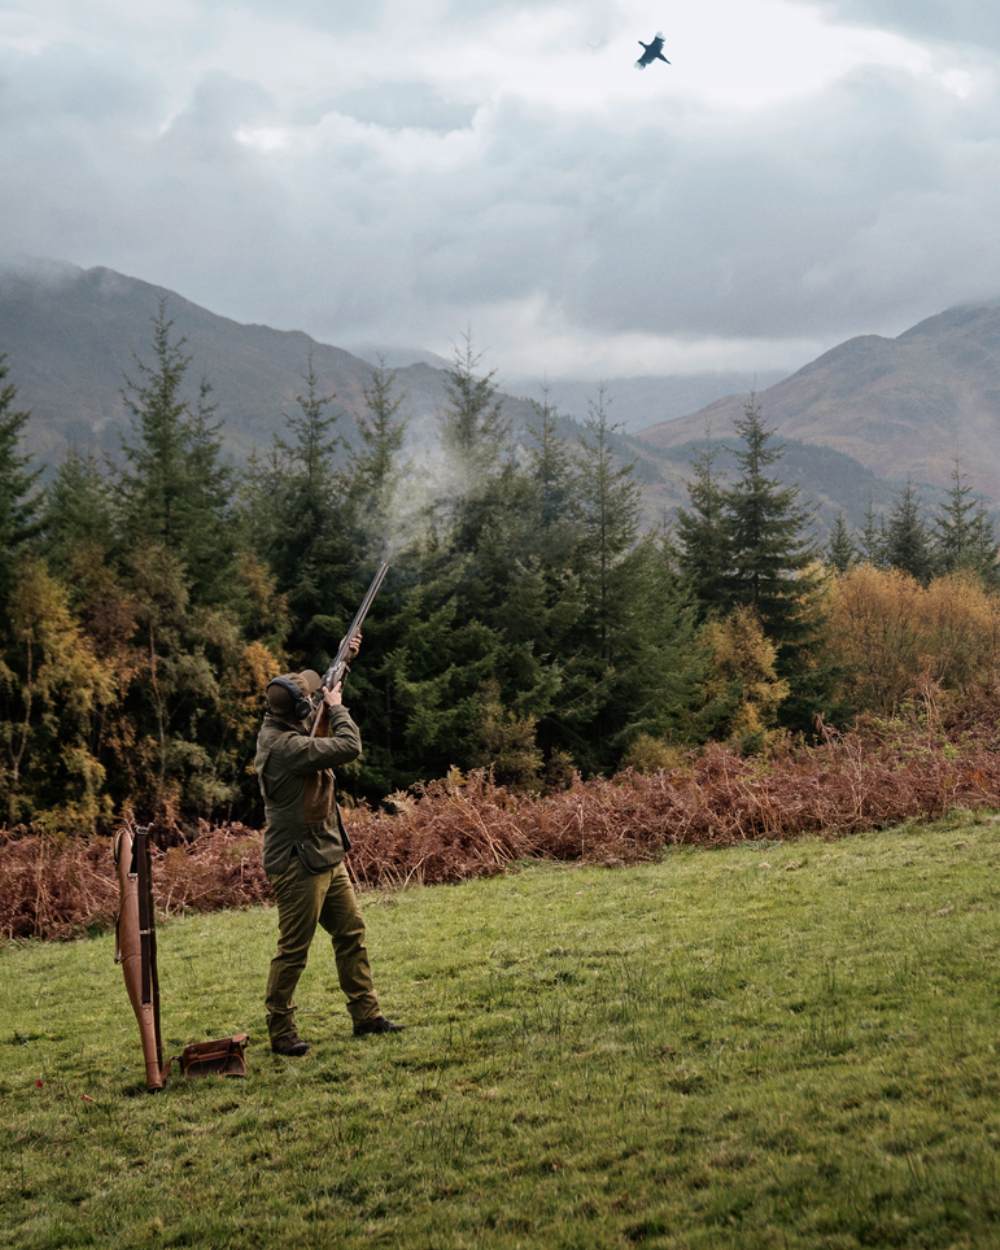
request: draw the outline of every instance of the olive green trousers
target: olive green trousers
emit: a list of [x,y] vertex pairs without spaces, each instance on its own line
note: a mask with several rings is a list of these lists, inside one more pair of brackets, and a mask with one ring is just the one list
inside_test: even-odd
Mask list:
[[309,949],[318,923],[331,936],[340,985],[347,998],[348,1010],[355,1023],[381,1015],[373,983],[365,941],[365,926],[346,867],[343,863],[330,870],[316,874],[307,872],[297,856],[293,855],[287,870],[270,879],[278,910],[278,950],[271,962],[266,994],[267,1023],[271,1041],[279,1040],[295,1033],[293,994],[307,962]]

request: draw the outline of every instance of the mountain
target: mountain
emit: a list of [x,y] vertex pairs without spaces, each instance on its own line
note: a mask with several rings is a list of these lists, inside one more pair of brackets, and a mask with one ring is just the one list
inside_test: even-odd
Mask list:
[[[138,378],[137,359],[150,360],[153,320],[163,302],[175,336],[184,336],[193,394],[202,375],[210,380],[227,456],[239,463],[253,450],[267,447],[285,425],[284,414],[296,411],[296,395],[304,391],[304,371],[311,356],[320,394],[336,394],[333,410],[342,414],[340,432],[350,444],[355,440],[355,418],[365,410],[364,391],[371,378],[371,365],[343,349],[318,342],[301,331],[279,331],[263,325],[245,325],[215,314],[172,291],[101,267],[86,269],[48,262],[0,270],[0,352],[7,354],[11,380],[18,389],[18,406],[31,411],[24,444],[44,464],[58,463],[69,447],[117,455],[130,419],[121,393],[126,377]],[[410,450],[434,440],[436,417],[446,402],[446,374],[420,361],[394,370],[404,399],[402,413],[408,420]],[[529,401],[505,396],[503,405],[516,433],[531,425],[535,413]],[[565,437],[576,439],[580,430],[568,418],[563,423]]]
[[381,365],[389,370],[403,368],[416,364],[425,364],[437,369],[445,370],[450,367],[451,361],[431,351],[423,349],[363,343],[350,345],[348,350],[371,366]]
[[[894,339],[871,335],[854,338],[829,351],[789,377],[759,392],[764,419],[784,438],[831,448],[848,455],[880,477],[946,484],[957,458],[975,488],[992,501],[1000,501],[1000,302],[953,308],[923,321]],[[677,448],[705,437],[728,435],[744,399],[735,395],[719,400],[682,419],[656,424],[638,433],[643,443],[663,449]]]
[[[0,270],[0,351],[7,354],[11,380],[18,387],[18,405],[33,413],[26,430],[26,448],[46,467],[59,462],[69,446],[116,455],[130,423],[121,392],[125,376],[138,376],[136,358],[149,360],[153,322],[162,301],[189,356],[192,395],[202,375],[212,383],[226,454],[238,464],[255,448],[268,448],[304,387],[303,374],[311,355],[321,394],[336,393],[335,409],[341,413],[340,432],[350,445],[356,438],[355,418],[364,411],[364,390],[372,375],[369,363],[348,351],[316,341],[304,333],[243,324],[217,315],[169,290],[109,270],[48,263]],[[793,434],[779,472],[784,481],[799,483],[816,512],[820,532],[825,530],[839,510],[860,527],[868,497],[887,505],[903,477],[890,454],[880,472],[861,457],[876,458],[882,426],[873,424],[871,446],[860,441],[856,458],[816,428],[814,438]],[[685,499],[690,459],[705,436],[703,414],[653,426],[641,439],[617,435],[612,444],[622,460],[632,462],[644,493],[646,522],[666,521]],[[445,371],[419,359],[395,369],[408,423],[407,452],[420,464],[420,449],[435,444],[437,418],[447,399]],[[535,419],[531,400],[503,395],[504,409],[522,446]],[[731,436],[730,416],[739,411],[739,399],[731,396],[701,411],[717,414],[713,434]],[[631,379],[637,405],[644,391],[662,399],[672,381],[687,387],[691,379]],[[559,424],[564,438],[578,442],[582,428],[571,416],[563,416]],[[764,391],[766,401],[811,369]],[[613,418],[618,397],[609,387]],[[587,392],[578,384],[578,400]]]
[[720,396],[746,392],[769,386],[786,376],[786,372],[766,371],[762,373],[738,372],[610,377],[599,383],[569,378],[547,378],[535,376],[504,377],[504,388],[515,394],[539,397],[543,388],[547,388],[551,402],[563,412],[579,421],[585,421],[600,384],[606,393],[610,418],[628,433],[636,433],[656,422],[668,421],[686,415],[714,401]]

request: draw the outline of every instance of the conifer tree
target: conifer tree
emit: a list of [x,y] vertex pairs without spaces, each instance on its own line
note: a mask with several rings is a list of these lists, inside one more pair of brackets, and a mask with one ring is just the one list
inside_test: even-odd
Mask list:
[[45,492],[41,523],[44,551],[50,567],[64,576],[79,570],[81,561],[102,563],[106,561],[114,543],[115,509],[111,484],[94,456],[70,449]]
[[549,539],[559,544],[559,535],[571,527],[577,518],[576,479],[570,452],[558,429],[558,414],[551,402],[549,392],[545,388],[541,403],[532,402],[536,422],[531,431],[533,442],[528,452],[528,470],[534,484],[536,499],[534,525]]
[[128,540],[160,544],[182,561],[196,602],[211,601],[225,593],[231,562],[232,545],[228,522],[229,471],[221,463],[221,443],[207,383],[202,381],[197,405],[192,409],[184,393],[187,371],[192,360],[184,352],[185,339],[174,340],[165,302],[161,301],[153,326],[153,364],[147,364],[137,357],[138,379],[127,378],[123,398],[132,419],[132,438],[123,440],[125,463],[119,482],[123,527]]
[[462,475],[466,486],[474,486],[497,471],[508,445],[509,425],[504,415],[495,382],[495,371],[480,372],[481,355],[474,351],[471,332],[465,332],[461,347],[456,347],[452,363],[446,374],[447,403],[442,415],[441,430],[444,449]]
[[827,550],[827,556],[830,566],[840,573],[846,572],[857,560],[857,551],[854,544],[842,513],[838,513],[831,534]]
[[661,541],[654,536],[639,537],[640,493],[631,464],[621,464],[615,455],[606,397],[602,387],[590,408],[578,466],[581,542],[574,561],[581,583],[581,612],[568,649],[574,660],[564,676],[567,687],[558,713],[565,743],[585,770],[613,767],[638,735],[684,734],[700,671],[698,652],[694,644],[694,615],[689,598],[673,574]]
[[37,517],[39,499],[32,492],[42,469],[29,469],[30,457],[19,451],[20,438],[30,414],[15,408],[17,389],[12,383],[4,382],[9,373],[5,355],[0,352],[0,612],[6,607],[11,589],[16,559],[39,528]]
[[863,530],[860,534],[860,553],[863,561],[877,568],[886,568],[886,533],[884,519],[875,513],[873,501],[870,496],[866,508]]
[[221,461],[221,437],[222,423],[217,417],[210,384],[204,377],[199,384],[198,400],[187,422],[186,470],[187,482],[182,511],[185,534],[183,554],[190,578],[194,602],[226,603],[233,570],[231,554],[235,529],[229,507],[233,478],[232,470]]
[[368,413],[358,416],[357,426],[362,445],[351,459],[351,489],[357,503],[359,525],[369,540],[367,545],[379,547],[383,552],[390,540],[389,513],[399,483],[400,473],[399,457],[407,427],[398,414],[404,398],[396,389],[395,374],[387,370],[381,360],[373,370],[370,382],[363,392]]
[[991,519],[981,501],[977,498],[956,461],[952,474],[952,487],[933,524],[932,542],[935,572],[950,573],[962,570],[974,571],[989,585],[997,581],[997,562],[998,550]]
[[334,463],[342,441],[336,432],[337,415],[326,411],[337,397],[332,393],[323,395],[311,353],[307,360],[304,393],[296,396],[298,411],[285,418],[292,438],[276,440],[276,475],[270,509],[275,515],[269,556],[279,590],[287,596],[293,622],[288,647],[296,661],[322,671],[353,615],[351,605],[364,592],[358,588],[353,502],[346,482]]
[[751,395],[744,407],[743,416],[735,425],[744,445],[736,455],[740,476],[724,495],[731,536],[731,569],[728,579],[728,598],[732,604],[750,606],[756,613],[767,636],[779,646],[779,657],[806,640],[813,628],[808,601],[816,587],[816,576],[809,571],[817,556],[804,532],[810,516],[799,505],[798,487],[783,487],[777,479],[767,476],[767,469],[780,459],[782,448],[771,445],[772,433],[765,428],[756,396]]
[[606,392],[600,387],[585,424],[579,468],[582,532],[582,547],[579,557],[584,580],[587,618],[594,636],[597,656],[602,663],[611,663],[615,649],[615,636],[623,611],[619,573],[625,556],[635,544],[638,534],[640,507],[640,489],[634,477],[634,464],[617,464],[612,448],[612,435],[615,428],[609,421]]
[[933,557],[928,533],[922,517],[919,497],[912,483],[908,481],[893,505],[886,531],[885,558],[888,564],[907,573],[925,586],[933,574]]
[[689,509],[678,509],[675,532],[678,549],[678,564],[703,617],[723,612],[728,605],[730,592],[731,536],[724,492],[715,472],[716,450],[707,440],[705,446],[692,462],[694,476],[688,483]]
[[128,466],[123,472],[120,484],[127,530],[134,535],[158,541],[175,552],[181,550],[183,499],[188,485],[186,467],[186,430],[189,413],[182,389],[190,359],[183,353],[183,341],[171,340],[172,322],[167,318],[165,303],[161,301],[153,326],[153,365],[148,365],[138,358],[139,381],[127,377],[123,398],[132,420],[135,443],[123,439],[123,450]]

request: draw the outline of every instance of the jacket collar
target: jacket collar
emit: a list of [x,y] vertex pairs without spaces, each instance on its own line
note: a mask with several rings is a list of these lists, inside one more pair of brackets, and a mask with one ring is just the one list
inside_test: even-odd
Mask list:
[[267,712],[264,719],[264,728],[275,728],[283,731],[304,734],[307,732],[302,723],[286,719],[279,717],[273,713]]

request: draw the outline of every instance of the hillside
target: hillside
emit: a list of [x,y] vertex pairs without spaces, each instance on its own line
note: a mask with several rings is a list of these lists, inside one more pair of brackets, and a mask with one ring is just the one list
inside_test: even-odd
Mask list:
[[[851,339],[759,394],[765,418],[785,438],[829,447],[852,457],[880,477],[946,484],[957,456],[976,489],[994,501],[1000,501],[1000,302],[952,309],[924,321],[894,339],[868,335]],[[708,426],[716,437],[729,431],[742,403],[739,396],[725,397],[680,420],[659,423],[640,432],[641,440],[659,448],[675,448],[703,437]]]
[[[682,417],[724,396],[745,394],[752,390],[770,386],[787,375],[783,372],[769,371],[760,374],[732,372],[707,373],[673,376],[632,376],[610,377],[602,383],[606,390],[612,419],[620,424],[625,432],[635,434],[657,423]],[[515,377],[506,380],[508,388],[516,394],[538,395],[543,386],[547,386],[551,400],[563,412],[580,421],[586,420],[598,383],[565,378]]]
[[305,1060],[278,1059],[266,1049],[261,980],[274,947],[275,913],[260,909],[189,918],[160,926],[158,946],[164,1041],[171,1056],[188,1041],[246,1030],[252,1035],[246,1081],[174,1077],[157,1097],[141,1096],[142,1052],[109,935],[62,945],[29,943],[0,948],[0,1087],[5,1109],[0,1135],[0,1225],[10,1250],[55,1250],[66,1246],[366,1248],[376,1246],[622,1250],[638,1245],[670,1250],[832,1250],[893,1245],[939,1250],[994,1246],[998,1205],[995,974],[1000,938],[996,901],[997,825],[963,820],[836,841],[754,842],[725,851],[673,850],[660,863],[626,869],[532,866],[503,879],[364,896],[374,970],[386,1010],[407,1026],[393,1038],[351,1040],[327,944],[317,941],[298,993],[302,1033],[315,1044]]
[[[58,462],[70,446],[116,454],[129,419],[122,397],[123,378],[137,375],[136,358],[149,359],[152,321],[162,300],[191,360],[192,393],[203,375],[210,381],[223,429],[225,451],[238,462],[254,449],[267,447],[284,425],[284,414],[294,411],[310,354],[322,394],[336,394],[335,408],[345,417],[340,432],[352,442],[355,416],[364,410],[363,392],[371,376],[371,365],[346,351],[317,341],[300,331],[279,331],[263,325],[245,325],[215,314],[172,291],[102,268],[85,269],[53,263],[0,271],[0,351],[6,353],[19,404],[32,413],[26,436],[26,449],[46,463]],[[404,399],[402,412],[409,420],[411,449],[433,439],[435,418],[446,402],[444,370],[420,361],[395,370]],[[504,408],[516,432],[521,433],[534,420],[530,400],[505,395]],[[563,431],[568,438],[578,437],[577,425],[567,418]]]
[[[129,421],[121,394],[124,377],[137,375],[136,358],[149,358],[152,321],[162,300],[191,357],[192,393],[202,375],[211,382],[227,455],[239,463],[254,449],[267,447],[284,426],[284,414],[294,411],[310,353],[322,393],[335,393],[341,433],[350,445],[372,367],[363,359],[301,333],[239,323],[217,315],[174,292],[103,268],[84,269],[52,263],[24,269],[0,269],[0,351],[6,353],[19,404],[33,413],[26,434],[26,448],[46,466],[59,462],[69,446],[116,455]],[[779,469],[784,480],[802,485],[823,531],[840,510],[859,527],[868,499],[887,505],[905,474],[893,455],[857,439],[853,451],[824,436],[821,420],[804,435],[784,429],[798,444]],[[731,438],[731,417],[739,411],[739,397],[729,397],[690,417],[653,427],[641,441],[624,435],[614,440],[621,459],[633,462],[644,491],[646,523],[660,523],[685,501],[689,458],[704,435],[704,413],[714,414],[713,435]],[[423,359],[401,366],[396,372],[409,424],[408,454],[415,456],[436,439],[436,418],[446,401],[446,374]],[[609,386],[610,415],[617,420],[623,408],[633,421],[646,405],[681,403],[683,398],[710,393],[711,378],[693,379],[620,379],[620,396]],[[516,436],[523,443],[535,417],[530,399],[508,395],[502,399]],[[562,382],[556,385],[553,398],[585,416],[587,386]],[[572,442],[580,438],[580,423],[568,414],[561,422],[563,435]],[[821,400],[824,374],[811,365],[814,390]],[[765,391],[769,420],[773,396],[794,378]],[[738,375],[720,375],[714,380],[720,387],[741,381]],[[413,359],[404,352],[393,360]]]

